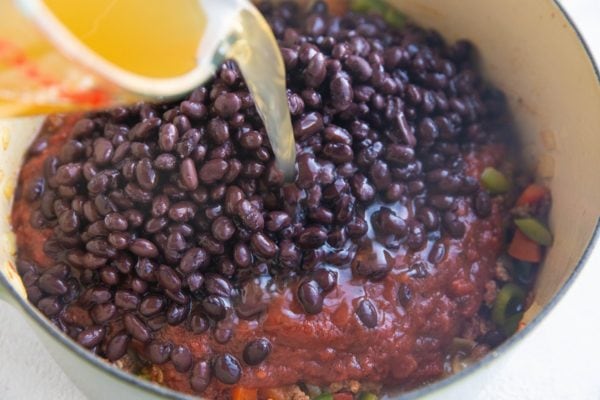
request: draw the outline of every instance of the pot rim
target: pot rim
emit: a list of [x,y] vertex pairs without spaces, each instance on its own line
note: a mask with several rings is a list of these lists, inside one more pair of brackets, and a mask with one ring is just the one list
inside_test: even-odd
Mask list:
[[[592,235],[574,269],[562,286],[536,317],[521,330],[513,335],[498,347],[481,359],[463,370],[450,376],[411,391],[398,394],[398,400],[410,400],[433,394],[440,391],[490,365],[494,360],[514,347],[514,344],[538,326],[541,322],[563,297],[579,275],[594,250],[600,251],[600,218],[598,218]],[[151,394],[174,400],[196,400],[200,397],[185,394],[145,380],[125,371],[94,355],[60,332],[24,298],[20,296],[9,283],[4,275],[0,273],[0,285],[4,286],[7,292],[15,303],[32,319],[44,328],[47,333],[66,348],[72,351],[95,367],[109,374],[127,384],[131,384]],[[570,27],[576,34],[579,44],[587,55],[597,80],[600,85],[600,62],[595,60],[588,45],[571,17],[558,0],[552,0],[554,5],[565,19]]]

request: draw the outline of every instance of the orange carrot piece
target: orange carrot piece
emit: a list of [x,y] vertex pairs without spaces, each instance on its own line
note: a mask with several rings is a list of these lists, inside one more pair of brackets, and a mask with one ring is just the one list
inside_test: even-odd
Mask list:
[[325,0],[326,5],[327,4],[329,11],[332,15],[339,16],[343,15],[348,11],[349,5],[349,0]]
[[516,203],[517,206],[523,206],[535,204],[541,201],[549,193],[547,188],[541,185],[536,184],[532,184],[525,188],[525,189],[522,193],[518,199]]
[[257,393],[258,393],[257,389],[248,388],[242,387],[235,387],[232,391],[232,400],[257,400],[258,396]]
[[509,246],[508,250],[508,254],[513,257],[520,260],[528,262],[536,263],[541,261],[542,257],[542,253],[541,246],[524,235],[520,230],[516,230],[513,238]]

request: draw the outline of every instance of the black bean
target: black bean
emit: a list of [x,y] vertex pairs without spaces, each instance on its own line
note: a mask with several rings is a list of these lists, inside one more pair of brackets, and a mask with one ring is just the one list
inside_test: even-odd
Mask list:
[[[170,305],[166,311],[167,324],[174,326],[181,324],[188,316],[189,312],[189,308],[187,304],[189,301],[189,298],[185,297],[181,292],[174,293],[169,291],[165,291],[168,297],[177,302]],[[180,304],[185,302],[186,304]]]
[[41,299],[37,304],[37,306],[43,314],[44,313],[47,317],[51,317],[58,314],[62,310],[62,305],[56,297],[52,296],[50,297],[46,297]]
[[482,190],[476,193],[474,200],[474,210],[478,217],[482,218],[486,218],[491,215],[492,208],[492,204],[491,199],[489,195],[486,191]]
[[377,326],[377,321],[378,317],[377,315],[377,311],[375,307],[371,301],[367,299],[364,299],[359,302],[356,312],[361,322],[368,328],[373,328]]
[[410,147],[396,144],[391,144],[393,145],[388,146],[386,152],[386,160],[398,163],[404,165],[406,165],[413,161],[415,156],[414,150]]
[[179,269],[185,274],[188,274],[200,269],[201,270],[208,266],[210,261],[210,257],[206,251],[202,248],[198,247],[194,247],[186,251],[181,260],[179,265]]
[[228,165],[227,161],[220,159],[214,159],[205,163],[201,168],[199,172],[199,177],[202,182],[206,184],[212,184],[223,178],[223,177],[227,171]]
[[106,267],[101,268],[99,273],[101,281],[110,286],[114,286],[118,284],[120,280],[120,278],[118,270],[114,267],[110,266],[106,266]]
[[228,353],[217,355],[213,361],[213,373],[216,378],[222,383],[231,385],[236,383],[240,380],[241,376],[241,366],[238,360],[232,355]]
[[79,163],[69,163],[60,166],[57,168],[55,178],[56,182],[60,185],[66,185],[68,186],[76,184],[82,177],[82,165]]
[[208,320],[203,313],[196,311],[191,314],[189,321],[189,327],[192,332],[196,334],[200,334],[206,332],[210,326],[210,324]]
[[267,358],[270,353],[272,348],[271,344],[269,340],[265,338],[259,338],[248,343],[244,349],[243,354],[243,358],[246,364],[251,365],[257,365],[263,362]]
[[306,139],[320,131],[324,128],[324,124],[322,115],[317,112],[312,112],[302,116],[294,125],[294,133],[297,140],[301,141]]
[[229,128],[228,124],[220,118],[215,118],[210,120],[207,127],[207,131],[212,140],[218,145],[225,143],[230,137]]
[[87,348],[92,348],[100,344],[104,337],[106,332],[105,328],[97,326],[93,326],[95,327],[90,327],[83,330],[78,334],[77,338],[77,342],[83,346]]
[[202,307],[205,312],[210,316],[217,320],[221,320],[226,317],[227,308],[227,304],[225,299],[219,296],[213,295],[208,295],[202,302]]
[[199,393],[204,392],[210,383],[212,373],[210,367],[209,363],[205,361],[198,361],[194,366],[191,373],[190,380],[190,385],[193,390]]
[[131,245],[129,246],[129,250],[136,255],[140,257],[146,257],[153,258],[158,256],[158,250],[155,244],[145,239],[135,239]]
[[126,310],[136,310],[139,304],[140,300],[138,296],[134,293],[130,291],[124,290],[118,290],[115,294],[115,305],[120,308]]
[[195,190],[198,186],[198,177],[196,168],[193,160],[189,158],[185,158],[182,162],[180,166],[180,173],[181,181],[186,189],[191,191]]
[[123,333],[119,333],[110,339],[107,345],[106,356],[110,361],[116,361],[125,355],[127,351],[129,345],[130,339],[129,335]]
[[151,334],[147,326],[137,317],[134,314],[128,313],[123,316],[123,321],[125,328],[130,335],[135,339],[141,342],[148,342],[151,338]]
[[317,282],[313,280],[309,280],[301,283],[298,289],[298,294],[297,292],[298,299],[304,311],[308,314],[317,314],[321,312],[323,305],[323,297],[321,293],[321,290]]
[[166,252],[180,252],[184,250],[188,247],[186,241],[184,237],[181,233],[177,232],[172,232],[167,236],[166,246],[163,246]]
[[313,227],[308,227],[303,230],[298,239],[298,244],[303,248],[309,249],[310,248],[317,248],[324,244],[327,239],[327,234],[326,230],[319,226],[311,226]]
[[165,302],[163,298],[159,296],[153,295],[149,295],[141,301],[139,309],[141,314],[148,317],[156,314],[164,309]]
[[318,269],[313,275],[313,277],[318,284],[324,292],[328,292],[334,289],[337,284],[338,274],[334,270]]
[[122,214],[116,213],[108,213],[104,219],[104,223],[107,229],[111,231],[126,231],[128,227],[128,223],[126,218]]
[[156,275],[155,277],[157,267],[156,263],[147,258],[139,258],[137,263],[135,265],[135,271],[139,278],[145,281],[156,281]]
[[428,197],[428,203],[433,207],[439,210],[445,211],[450,209],[454,206],[455,202],[454,197],[446,195],[433,195]]
[[175,169],[177,164],[177,160],[175,156],[171,154],[167,153],[160,154],[154,161],[153,164],[156,169],[163,171],[171,171]]
[[180,109],[183,114],[186,115],[189,119],[198,120],[202,119],[208,114],[208,110],[206,106],[200,102],[190,101],[183,101],[180,105]]
[[182,345],[177,345],[171,350],[170,358],[176,370],[181,373],[189,371],[192,366],[193,358],[191,353],[188,348]]
[[261,232],[258,232],[253,234],[250,240],[252,249],[260,256],[267,259],[274,257],[277,253],[278,249],[276,244],[266,235]]
[[315,88],[321,85],[325,79],[327,72],[326,68],[325,57],[322,53],[319,52],[312,56],[303,74],[305,83],[310,87]]
[[67,293],[67,287],[64,281],[60,278],[48,273],[44,273],[38,280],[38,284],[41,290],[50,295],[63,295]]
[[455,214],[451,212],[446,212],[443,216],[442,220],[444,228],[447,230],[451,237],[458,239],[462,238],[464,236],[466,229],[465,224],[457,218]]
[[222,278],[217,275],[208,275],[205,280],[204,284],[206,292],[212,295],[215,295],[226,298],[230,296],[232,292],[232,288],[230,283],[226,279]]
[[173,345],[171,343],[167,343],[155,341],[152,341],[146,348],[146,352],[150,361],[154,364],[161,365],[167,362],[170,358],[171,353],[173,349]]
[[155,188],[157,184],[158,180],[157,175],[153,168],[151,160],[147,158],[144,158],[138,162],[136,166],[136,178],[138,183],[142,189],[147,190],[151,190]]
[[433,245],[429,253],[428,259],[431,263],[436,264],[440,263],[445,258],[446,254],[446,247],[445,243],[441,241],[436,241]]
[[240,110],[241,106],[241,99],[234,93],[223,93],[216,98],[214,104],[215,109],[220,117],[227,118],[232,116]]
[[417,213],[417,219],[422,222],[426,229],[430,231],[436,231],[439,227],[439,216],[438,212],[433,209],[429,207],[421,207]]
[[348,69],[357,80],[357,81],[362,82],[366,81],[372,77],[373,73],[373,69],[365,59],[359,56],[353,55],[345,59],[345,64]]
[[181,279],[173,269],[165,265],[160,265],[158,268],[157,278],[160,285],[165,288],[172,291],[178,291],[181,287]]

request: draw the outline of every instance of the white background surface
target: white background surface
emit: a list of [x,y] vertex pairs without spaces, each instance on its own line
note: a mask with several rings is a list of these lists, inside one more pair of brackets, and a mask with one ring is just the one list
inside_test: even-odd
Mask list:
[[[494,374],[483,390],[472,394],[471,399],[480,400],[518,400],[557,399],[600,400],[600,344],[597,338],[600,331],[599,291],[600,279],[600,244],[574,284],[547,319],[525,338],[517,350],[505,356],[507,359],[494,369]],[[26,323],[12,307],[0,302],[0,400],[7,400],[86,400],[73,385],[49,356]],[[600,0],[561,0],[564,6],[587,41],[596,58],[600,63]]]

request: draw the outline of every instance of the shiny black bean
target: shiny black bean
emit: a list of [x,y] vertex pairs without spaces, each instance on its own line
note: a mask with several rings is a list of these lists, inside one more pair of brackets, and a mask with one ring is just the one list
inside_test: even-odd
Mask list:
[[248,343],[244,349],[243,354],[243,358],[246,364],[251,365],[257,365],[263,362],[267,358],[270,353],[272,349],[271,343],[268,339],[264,338],[259,338]]
[[227,280],[216,275],[210,275],[206,277],[204,285],[206,292],[212,295],[216,295],[225,298],[231,296],[232,290],[231,284]]
[[110,361],[116,361],[125,355],[127,351],[129,345],[130,339],[129,335],[124,333],[120,333],[111,338],[107,345],[106,356]]
[[458,239],[462,238],[465,234],[466,228],[465,224],[457,218],[455,214],[451,212],[447,212],[443,214],[442,222],[444,227],[451,237]]
[[308,280],[301,283],[298,289],[297,295],[299,302],[303,309],[307,314],[317,314],[321,312],[323,305],[323,297],[321,293],[321,289],[316,281],[312,280]]
[[200,269],[201,270],[205,268],[209,265],[210,261],[210,257],[208,253],[204,249],[199,247],[195,247],[187,250],[180,261],[179,268],[184,274],[188,274]]
[[146,317],[154,315],[162,311],[165,305],[165,301],[162,297],[154,295],[149,295],[142,300],[139,307],[140,313]]
[[338,275],[336,271],[324,269],[318,269],[313,275],[314,280],[315,280],[323,291],[324,292],[329,292],[335,288],[337,284]]
[[168,290],[176,292],[180,289],[182,284],[181,279],[176,272],[172,268],[165,265],[160,265],[158,268],[157,278],[160,285]]
[[69,163],[60,166],[57,168],[55,178],[57,184],[70,186],[75,184],[81,179],[82,175],[82,165],[79,163]]
[[139,258],[137,263],[135,265],[135,270],[138,277],[145,281],[151,281],[151,282],[156,280],[156,273],[157,267],[156,263],[147,258]]
[[204,392],[210,383],[211,378],[212,374],[209,362],[203,361],[198,361],[194,366],[191,373],[190,380],[190,385],[193,390],[199,393]]
[[181,345],[176,345],[172,350],[170,356],[171,361],[178,372],[187,372],[192,367],[193,359],[192,355],[188,348]]
[[134,314],[128,313],[123,316],[123,321],[125,328],[130,335],[135,339],[141,342],[148,342],[151,338],[151,334],[147,326],[137,317]]
[[443,241],[438,241],[433,244],[433,245],[429,253],[428,258],[429,261],[434,264],[437,264],[444,260],[444,259],[446,255],[446,245]]
[[227,353],[216,356],[213,362],[213,373],[216,378],[222,383],[231,385],[236,383],[240,380],[242,371],[241,366],[238,360],[232,355]]
[[151,363],[158,365],[161,365],[167,362],[170,358],[171,352],[173,350],[173,346],[171,343],[167,343],[156,341],[154,341],[147,345],[146,349],[146,353]]
[[62,305],[59,299],[53,296],[47,297],[41,299],[37,304],[38,309],[44,314],[48,317],[51,317],[58,314],[62,310]]
[[323,118],[321,114],[317,112],[311,112],[301,117],[294,125],[294,133],[297,140],[301,141],[306,139],[320,131],[324,128],[324,123]]
[[261,232],[257,232],[252,235],[250,240],[251,246],[254,252],[255,252],[260,256],[267,259],[274,257],[277,253],[278,249],[277,245],[266,235]]
[[104,219],[104,223],[107,229],[111,231],[126,231],[128,227],[128,223],[126,218],[122,214],[116,213],[108,213]]
[[171,171],[175,169],[177,165],[177,160],[175,156],[171,154],[167,153],[162,153],[154,160],[153,164],[156,169],[162,171]]
[[114,267],[110,266],[106,266],[106,267],[101,268],[99,274],[101,281],[107,285],[112,286],[114,286],[118,284],[120,280],[120,278],[118,270]]
[[78,343],[87,348],[92,348],[100,344],[104,337],[106,332],[105,328],[97,326],[93,326],[95,327],[90,327],[83,330],[79,333],[76,339]]
[[67,287],[64,281],[59,277],[57,277],[49,273],[45,273],[38,279],[38,284],[41,290],[47,294],[52,295],[63,295],[67,293]]
[[323,245],[327,239],[327,233],[325,229],[319,226],[311,226],[313,227],[308,227],[303,230],[298,239],[298,244],[303,248],[308,249],[313,248],[317,248]]
[[362,82],[366,81],[372,77],[373,73],[373,69],[365,59],[359,56],[353,55],[346,58],[345,63],[346,67],[357,81]]
[[377,310],[373,303],[368,299],[362,299],[358,304],[356,311],[357,316],[364,326],[368,328],[375,328],[378,323],[378,315]]
[[122,309],[127,310],[136,310],[139,304],[140,300],[138,296],[134,293],[130,291],[124,290],[118,290],[115,294],[115,299],[114,301],[116,306]]
[[103,304],[98,304],[93,306],[90,311],[90,314],[95,323],[102,325],[114,318],[117,314],[117,309],[114,304],[110,303]]
[[433,209],[429,207],[423,207],[418,210],[417,215],[417,219],[422,222],[425,228],[429,231],[433,231],[439,229],[439,216],[438,212]]
[[194,161],[189,158],[185,158],[180,165],[180,175],[181,181],[183,185],[186,189],[191,191],[195,190],[198,186],[198,176]]
[[[166,294],[175,302],[177,298],[177,302],[170,305],[166,311],[167,324],[174,326],[181,324],[182,322],[186,320],[189,314],[189,308],[187,304],[189,301],[189,298],[187,298],[179,292],[175,293],[166,290]],[[180,304],[185,302],[186,304]]]
[[202,307],[205,312],[215,320],[221,320],[226,317],[227,308],[227,304],[225,299],[219,296],[214,295],[210,295],[201,301]]
[[215,109],[218,115],[224,118],[228,118],[232,116],[239,111],[242,105],[241,100],[237,94],[233,93],[223,93],[216,98],[214,104]]
[[474,210],[477,216],[481,218],[486,218],[491,215],[492,208],[492,204],[490,195],[486,191],[482,190],[478,192],[474,198]]

